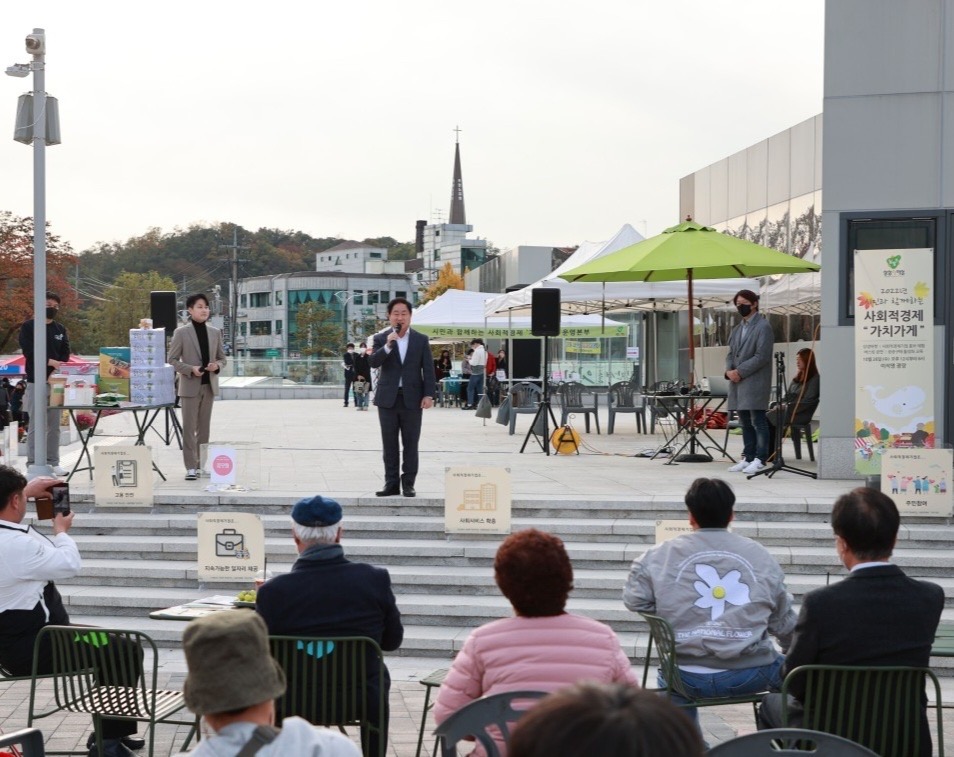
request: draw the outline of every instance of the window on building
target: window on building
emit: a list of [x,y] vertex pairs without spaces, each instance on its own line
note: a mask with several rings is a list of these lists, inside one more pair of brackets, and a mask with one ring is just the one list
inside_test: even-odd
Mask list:
[[250,321],[250,333],[252,336],[271,335],[271,321]]
[[283,333],[283,324],[282,320],[275,320],[275,334],[280,335]]
[[275,292],[275,304],[279,306],[283,304],[283,294],[281,290]]
[[364,292],[361,290],[355,290],[354,297],[353,301],[355,305],[364,305]]
[[380,303],[384,304],[388,302],[390,298],[388,290],[381,290],[379,293],[379,299]]
[[242,337],[247,335],[247,323],[243,322],[239,323],[239,333]]
[[378,259],[382,258],[382,253],[376,252],[372,252],[368,254],[370,258]]
[[250,307],[256,308],[259,307],[267,307],[271,305],[271,292],[259,292],[249,294]]
[[379,296],[379,292],[372,290],[368,290],[368,304],[371,305],[380,304]]
[[395,290],[395,297],[403,298],[407,299],[407,295],[406,291],[399,290]]
[[247,306],[248,299],[247,294],[241,294],[240,297],[240,307],[244,308],[248,307]]

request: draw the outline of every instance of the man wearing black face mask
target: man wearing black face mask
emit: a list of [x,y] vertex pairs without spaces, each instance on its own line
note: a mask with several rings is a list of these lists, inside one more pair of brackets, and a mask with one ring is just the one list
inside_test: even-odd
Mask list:
[[769,427],[766,416],[772,380],[771,362],[774,345],[774,335],[767,318],[758,312],[759,296],[750,290],[741,290],[735,295],[734,303],[743,320],[730,333],[725,376],[729,381],[728,409],[738,411],[743,437],[743,452],[741,461],[729,468],[730,472],[755,473],[765,468],[769,442]]
[[[32,421],[29,426],[27,441],[27,467],[34,465],[35,433],[46,433],[46,460],[38,463],[51,466],[55,475],[62,476],[69,472],[60,467],[59,443],[60,439],[60,415],[62,408],[50,407],[46,414],[45,430],[41,419],[33,419],[33,398],[37,373],[34,363],[34,320],[30,319],[22,324],[19,334],[19,344],[25,358],[27,378],[27,387],[23,404],[25,410],[31,414]],[[60,368],[61,363],[68,361],[70,356],[70,346],[66,327],[55,321],[60,304],[60,297],[56,293],[46,292],[46,320],[45,318],[47,363],[45,374],[40,372],[39,381],[46,381],[51,374]]]

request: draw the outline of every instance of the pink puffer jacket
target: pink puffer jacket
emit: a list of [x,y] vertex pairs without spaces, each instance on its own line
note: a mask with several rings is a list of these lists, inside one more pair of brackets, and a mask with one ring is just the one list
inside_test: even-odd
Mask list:
[[[581,681],[639,683],[614,631],[605,624],[585,617],[566,614],[543,617],[512,617],[491,622],[474,630],[455,659],[439,691],[433,711],[438,724],[469,702],[484,696],[515,690],[535,690],[551,692]],[[502,757],[506,755],[505,744],[499,743]],[[484,755],[479,745],[473,754]]]

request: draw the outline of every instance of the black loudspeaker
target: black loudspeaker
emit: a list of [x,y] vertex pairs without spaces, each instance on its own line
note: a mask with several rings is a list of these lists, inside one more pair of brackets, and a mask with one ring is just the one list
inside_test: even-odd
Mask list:
[[560,290],[556,288],[540,288],[532,289],[531,332],[535,336],[559,336],[560,330]]
[[178,325],[176,302],[176,291],[152,291],[150,294],[151,316],[154,328],[166,328],[167,337],[171,335]]

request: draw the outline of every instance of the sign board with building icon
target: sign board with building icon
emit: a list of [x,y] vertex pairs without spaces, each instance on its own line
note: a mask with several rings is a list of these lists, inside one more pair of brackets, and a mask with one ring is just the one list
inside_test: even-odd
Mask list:
[[511,530],[511,508],[512,504],[510,468],[475,467],[449,467],[445,469],[445,533],[476,533],[509,534]]

